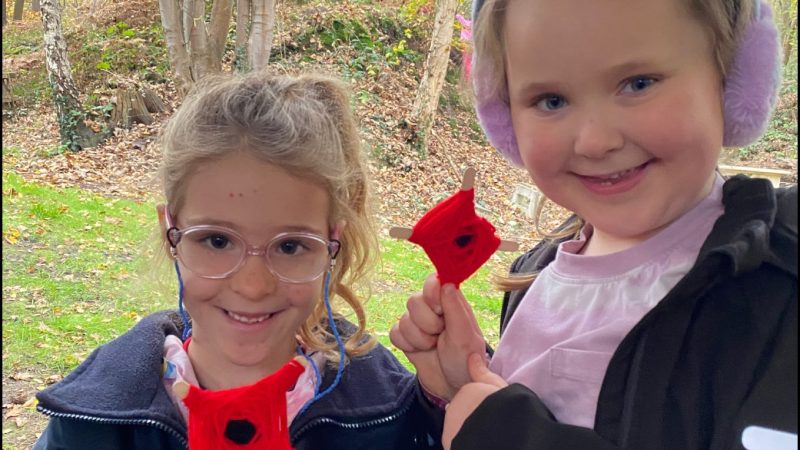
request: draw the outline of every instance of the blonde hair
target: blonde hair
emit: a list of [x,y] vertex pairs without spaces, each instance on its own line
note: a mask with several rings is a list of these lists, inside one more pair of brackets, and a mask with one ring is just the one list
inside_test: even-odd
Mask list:
[[[738,43],[738,39],[744,29],[753,19],[756,0],[684,0],[684,6],[705,30],[710,40],[718,72],[723,80],[732,64]],[[473,43],[476,60],[481,57],[480,69],[475,71],[485,78],[481,80],[483,97],[495,97],[509,103],[506,74],[506,57],[504,37],[505,13],[509,0],[486,0],[480,9],[477,19],[473,17]],[[526,288],[535,280],[537,273],[495,275],[493,281],[496,287],[503,291],[510,291]],[[579,217],[567,226],[552,233],[543,233],[545,239],[551,241],[571,236],[577,237],[585,222]],[[535,215],[536,228],[539,229],[540,217],[544,202],[540,202]]]
[[[349,103],[348,91],[340,81],[326,76],[309,74],[297,76],[252,73],[244,76],[210,76],[203,79],[186,98],[160,136],[163,158],[160,176],[171,214],[176,217],[184,204],[186,180],[200,165],[220,159],[234,152],[244,151],[260,160],[278,167],[299,178],[319,186],[329,193],[330,207],[329,225],[343,220],[347,223],[339,237],[342,245],[330,281],[331,303],[336,295],[347,303],[357,318],[357,330],[345,340],[346,356],[352,357],[367,353],[377,342],[365,334],[366,318],[361,300],[351,287],[365,276],[376,254],[377,242],[369,209],[367,176],[357,128]],[[327,312],[323,301],[318,301],[312,313],[297,331],[310,350],[324,352],[329,362],[338,363],[337,343],[327,329]]]
[[[753,19],[755,8],[754,2],[759,0],[683,0],[687,11],[706,31],[711,41],[715,62],[719,73],[724,80],[732,63],[739,37],[744,29]],[[487,59],[480,65],[486,76],[487,90],[485,95],[496,96],[508,103],[508,95],[506,77],[506,60],[504,39],[505,13],[509,0],[486,0],[482,6],[473,26],[473,41],[475,56]]]

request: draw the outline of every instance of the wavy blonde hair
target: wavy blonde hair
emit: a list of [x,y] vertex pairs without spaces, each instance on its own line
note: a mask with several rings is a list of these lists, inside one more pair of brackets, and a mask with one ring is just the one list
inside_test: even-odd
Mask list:
[[[329,193],[329,224],[333,225],[343,219],[347,224],[340,237],[341,247],[330,281],[331,303],[337,296],[346,302],[357,318],[357,331],[345,339],[346,356],[352,357],[367,353],[377,342],[365,333],[366,317],[361,300],[352,287],[364,278],[376,255],[377,244],[369,206],[369,190],[357,127],[349,103],[349,92],[340,80],[321,75],[309,74],[297,76],[252,73],[244,76],[208,76],[198,83],[169,122],[160,137],[163,159],[160,176],[171,214],[175,218],[184,204],[186,180],[200,165],[220,159],[234,152],[244,151],[260,160],[280,168],[300,179],[313,183]],[[327,328],[327,313],[321,294],[312,313],[302,325],[298,333],[310,350],[324,352],[329,362],[338,364],[339,356],[335,340]]]
[[[756,0],[682,0],[683,5],[686,10],[705,30],[712,43],[713,54],[718,71],[723,80],[728,72],[733,60],[738,43],[738,39],[745,27],[753,20]],[[510,0],[486,0],[479,11],[477,19],[473,17],[473,42],[476,61],[480,58],[485,60],[481,62],[481,74],[486,77],[483,82],[486,90],[485,95],[497,97],[508,103],[509,99],[508,95],[506,73],[506,55],[504,38],[505,30],[505,11]],[[500,290],[509,291],[527,288],[537,276],[536,272],[518,275],[496,275],[493,282]],[[545,239],[553,240],[571,236],[577,236],[585,222],[579,218],[567,227],[552,233],[543,233]],[[536,212],[536,228],[539,229],[539,220],[544,202],[540,202]]]

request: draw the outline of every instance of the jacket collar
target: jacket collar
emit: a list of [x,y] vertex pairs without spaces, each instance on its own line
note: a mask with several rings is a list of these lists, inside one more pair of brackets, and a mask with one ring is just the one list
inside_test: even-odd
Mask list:
[[[796,205],[794,217],[794,238],[786,228],[785,212],[781,212],[781,221],[776,227],[776,216],[779,212],[779,202],[782,210],[787,196],[796,195],[796,191],[775,190],[770,181],[763,179],[753,179],[740,175],[728,179],[723,186],[723,201],[725,213],[718,219],[700,251],[698,261],[716,254],[726,256],[730,263],[729,269],[734,276],[753,270],[765,262],[797,276]],[[787,253],[784,245],[776,253],[777,241],[783,240],[794,241],[793,250]]]

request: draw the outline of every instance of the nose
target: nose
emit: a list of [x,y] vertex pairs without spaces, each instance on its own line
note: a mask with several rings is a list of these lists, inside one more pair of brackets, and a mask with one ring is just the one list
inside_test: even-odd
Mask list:
[[608,117],[604,117],[600,114],[596,114],[588,117],[579,125],[576,140],[574,146],[574,152],[578,155],[593,159],[601,159],[608,153],[622,148],[624,141],[623,134],[615,124],[612,118]]
[[244,263],[240,269],[231,276],[231,286],[234,291],[243,297],[253,301],[257,301],[274,292],[279,282],[278,278],[269,269],[263,256],[247,255]]

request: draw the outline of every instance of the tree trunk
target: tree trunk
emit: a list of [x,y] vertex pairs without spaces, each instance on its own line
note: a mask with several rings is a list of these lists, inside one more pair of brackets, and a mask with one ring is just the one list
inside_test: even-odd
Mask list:
[[253,71],[261,71],[267,66],[270,55],[274,30],[275,8],[275,0],[254,0],[252,8],[252,16],[248,47],[249,65]]
[[181,95],[185,95],[194,83],[191,70],[189,54],[183,34],[182,17],[180,13],[180,7],[177,0],[159,0],[159,4],[163,28],[171,66],[175,74],[178,91]]
[[418,149],[424,149],[427,141],[427,135],[430,129],[438,104],[439,98],[448,66],[450,45],[453,35],[453,26],[458,0],[436,0],[436,12],[430,45],[425,64],[422,77],[412,109],[412,121],[416,123],[415,140]]
[[153,119],[149,112],[144,98],[134,85],[133,87],[124,87],[118,88],[115,95],[116,99],[116,103],[111,115],[111,120],[114,124],[125,128],[129,128],[135,123],[151,124]]
[[234,67],[240,72],[245,72],[249,71],[249,67],[247,45],[249,39],[251,10],[252,5],[250,0],[237,0],[236,24],[235,53]]
[[18,21],[22,19],[24,4],[24,0],[15,0],[14,10],[13,15],[13,19],[14,21]]
[[145,86],[143,86],[140,90],[147,111],[153,113],[161,113],[167,111],[167,107],[156,93],[151,89]]
[[71,70],[69,61],[67,57],[67,48],[62,29],[60,6],[57,0],[42,0],[41,4],[42,20],[44,31],[44,49],[46,66],[50,83],[53,91],[62,144],[73,150],[77,150],[95,145],[98,137],[84,122],[86,115],[80,104],[78,91],[71,76]]
[[7,23],[6,8],[6,0],[3,0],[2,9],[2,24],[3,28]]
[[201,79],[208,74],[214,71],[210,58],[211,56],[208,41],[207,27],[204,18],[204,11],[205,7],[204,0],[185,0],[184,7],[184,26],[189,28],[184,28],[184,35],[188,37],[192,77],[195,82]]
[[210,59],[214,66],[215,70],[220,71],[220,64],[225,52],[225,47],[232,16],[232,0],[215,0],[212,7],[211,16],[211,21],[209,27],[209,39]]
[[41,10],[40,0],[32,0],[31,3],[31,10],[35,12],[37,12]]

